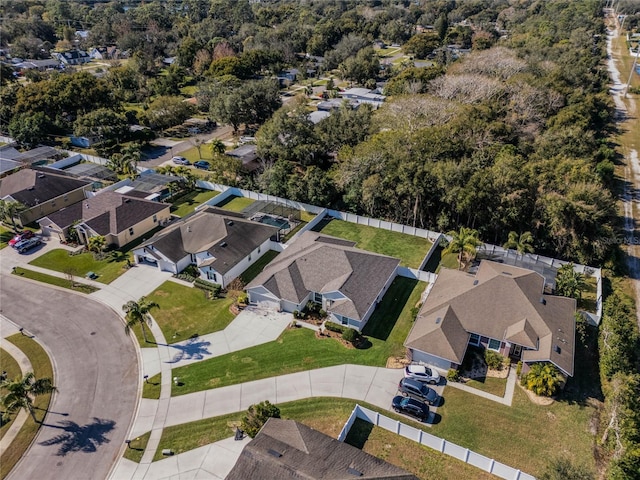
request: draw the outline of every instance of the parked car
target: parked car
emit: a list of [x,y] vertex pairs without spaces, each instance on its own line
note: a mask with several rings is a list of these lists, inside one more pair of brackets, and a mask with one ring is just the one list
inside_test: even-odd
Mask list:
[[9,246],[14,247],[20,242],[34,237],[34,232],[29,230],[24,230],[13,237],[8,243]]
[[409,396],[423,401],[430,405],[437,405],[439,398],[437,392],[423,383],[410,378],[402,378],[397,389],[405,396]]
[[41,239],[37,237],[33,237],[33,238],[28,239],[18,243],[15,248],[20,254],[24,253],[33,248],[41,244],[42,243]]
[[199,161],[194,162],[193,166],[199,169],[208,170],[209,170],[210,166],[210,163],[206,161],[201,160]]
[[399,396],[395,396],[392,401],[392,407],[396,412],[410,415],[422,420],[427,420],[429,413],[429,407],[424,403],[409,397]]
[[410,364],[405,367],[404,374],[405,378],[409,378],[431,384],[435,384],[439,383],[440,379],[440,375],[435,368],[429,366],[416,364]]
[[188,161],[185,157],[179,156],[174,156],[173,158],[172,156],[172,161],[174,164],[181,165],[190,165],[190,161]]

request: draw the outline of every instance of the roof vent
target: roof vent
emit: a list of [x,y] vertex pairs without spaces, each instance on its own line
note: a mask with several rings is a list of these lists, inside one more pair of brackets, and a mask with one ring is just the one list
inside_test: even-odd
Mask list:
[[363,473],[358,470],[355,468],[353,463],[348,467],[347,472],[348,473],[351,475],[359,477],[363,476]]
[[279,452],[273,449],[269,449],[268,452],[271,455],[277,458],[278,458],[282,457],[282,453]]
[[440,324],[442,320],[442,318],[441,317],[437,317],[435,321],[436,325]]
[[227,223],[228,226],[232,226],[234,224],[233,220],[229,220]]
[[223,241],[224,242],[221,242],[219,246],[221,247],[225,247],[227,246],[227,242]]
[[539,302],[543,305],[546,305],[546,299],[544,297],[540,297],[540,298]]
[[88,210],[89,208],[90,207],[88,202],[87,203],[86,201],[85,206]]
[[561,349],[558,345],[554,345],[553,349],[555,353],[559,354],[561,353]]
[[192,226],[188,225],[186,230],[188,231],[186,232],[191,232],[191,227]]
[[473,281],[473,284],[474,286],[478,284],[479,282],[477,279]]
[[509,272],[506,272],[504,271],[500,273],[504,274],[503,275],[511,276],[513,275]]
[[39,179],[45,178],[45,174],[43,173],[39,173],[37,176],[37,178],[41,178]]

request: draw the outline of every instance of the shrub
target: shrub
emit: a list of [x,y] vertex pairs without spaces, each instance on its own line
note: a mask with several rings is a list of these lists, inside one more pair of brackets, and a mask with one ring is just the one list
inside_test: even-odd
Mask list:
[[221,287],[219,284],[215,284],[207,281],[200,278],[196,278],[194,284],[195,287],[205,291],[211,292],[215,297],[219,296],[221,291]]
[[343,333],[345,329],[346,328],[337,323],[329,321],[325,322],[325,327],[327,330],[339,333]]
[[519,378],[521,374],[523,365],[523,362],[521,361],[519,361],[517,365],[516,372],[516,376]]
[[561,377],[556,367],[549,363],[537,363],[532,365],[530,370],[523,379],[525,387],[533,392],[537,395],[550,397],[556,393],[561,383]]
[[294,310],[292,314],[294,319],[299,319],[300,317],[300,312],[298,310]]
[[248,304],[248,297],[247,293],[244,293],[244,292],[239,295],[238,294],[237,302],[244,305]]
[[347,341],[354,345],[357,343],[360,337],[360,333],[357,331],[351,328],[345,328],[342,334],[342,338],[346,341]]
[[318,313],[318,314],[321,318],[325,318],[327,315],[326,311],[322,309],[320,309]]
[[276,406],[272,404],[267,400],[255,405],[251,405],[248,410],[246,415],[242,419],[240,428],[252,438],[257,434],[269,417],[280,418],[280,409]]
[[500,354],[492,350],[486,349],[484,355],[485,361],[490,369],[499,370],[503,369],[504,361],[504,357]]
[[411,307],[410,314],[412,321],[415,321],[418,315],[420,308],[416,306],[412,308]]
[[458,370],[452,368],[448,370],[447,375],[447,380],[455,382],[458,382],[460,379],[460,375]]
[[197,267],[196,265],[190,264],[182,270],[181,274],[185,274],[190,276],[194,278],[194,279],[199,277],[200,276],[200,272]]

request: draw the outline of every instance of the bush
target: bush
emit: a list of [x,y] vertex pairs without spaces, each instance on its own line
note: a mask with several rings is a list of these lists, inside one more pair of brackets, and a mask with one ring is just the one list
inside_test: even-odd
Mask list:
[[237,302],[244,305],[248,304],[248,294],[244,292],[237,296]]
[[345,328],[342,334],[342,338],[346,341],[350,342],[353,346],[354,345],[359,342],[358,341],[360,337],[360,333],[357,331],[351,328]]
[[343,333],[345,329],[346,328],[341,325],[334,322],[329,321],[325,322],[325,327],[327,330],[339,333]]
[[292,314],[294,319],[298,319],[302,317],[300,317],[300,312],[298,310],[294,310]]
[[516,372],[516,376],[519,378],[521,374],[523,365],[523,362],[521,361],[519,361],[517,365]]
[[492,350],[486,349],[484,355],[485,361],[490,369],[499,370],[503,369],[504,363],[504,356]]
[[447,380],[449,381],[458,382],[460,379],[460,375],[458,370],[452,368],[448,370],[447,375]]
[[267,400],[255,405],[251,405],[248,410],[246,415],[242,419],[240,428],[252,438],[257,434],[269,417],[280,418],[280,409],[276,406],[272,404]]
[[196,278],[184,272],[173,276],[175,277],[175,278],[186,281],[192,283],[196,280]]
[[199,277],[200,276],[200,272],[197,267],[196,265],[190,264],[182,270],[181,274],[185,274],[194,278],[194,279]]
[[194,284],[195,287],[205,291],[210,292],[217,298],[220,294],[221,290],[221,286],[219,284],[215,284],[199,278],[196,278]]
[[552,363],[537,363],[532,365],[530,370],[523,379],[525,387],[537,395],[550,397],[554,395],[559,388],[562,380],[558,370]]
[[318,314],[321,318],[325,318],[327,315],[326,311],[322,309],[320,309],[318,313]]

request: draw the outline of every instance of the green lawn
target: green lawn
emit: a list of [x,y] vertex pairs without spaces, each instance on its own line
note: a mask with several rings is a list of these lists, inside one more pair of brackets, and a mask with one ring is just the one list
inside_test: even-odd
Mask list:
[[150,378],[149,378],[147,382],[143,382],[143,390],[142,397],[150,399],[160,399],[161,383],[161,374],[158,374]]
[[278,256],[279,252],[269,250],[257,261],[246,270],[240,276],[241,281],[246,285],[256,277],[266,266],[269,263],[276,257]]
[[578,308],[590,312],[596,312],[597,306],[597,280],[595,277],[587,276],[585,279],[587,285],[585,290],[582,293],[582,297],[578,301]]
[[426,284],[397,276],[363,332],[368,337],[371,345],[364,349],[347,349],[339,342],[331,338],[317,339],[313,331],[306,329],[296,329],[286,330],[278,340],[174,369],[172,375],[180,377],[184,385],[172,391],[172,395],[180,395],[213,388],[312,369],[348,363],[381,366],[385,365],[388,357],[404,354],[403,343],[412,324],[411,310],[417,303]]
[[[35,408],[35,413],[36,421],[29,415],[18,434],[11,444],[11,448],[7,449],[0,458],[0,478],[5,478],[14,466],[26,451],[33,440],[40,426],[39,422],[43,421],[50,401],[51,395],[48,394],[35,397],[33,404]],[[29,358],[36,378],[50,378],[55,381],[53,374],[53,369],[49,357],[43,348],[35,341],[29,337],[19,334],[15,334],[3,340],[14,344]]]
[[[198,150],[195,146],[187,150],[181,152],[177,155],[182,156],[188,160],[192,163],[201,160],[205,160],[209,161],[213,159],[213,153],[210,144],[202,144],[199,155]],[[194,168],[193,170],[198,170]]]
[[52,285],[53,285],[88,294],[95,292],[100,289],[86,284],[75,282],[73,284],[67,279],[54,276],[34,271],[20,267],[16,267],[12,273],[16,275]]
[[[21,370],[19,365],[15,359],[4,349],[0,348],[0,370],[7,372],[7,379],[13,379],[17,377],[21,376]],[[6,422],[8,423],[2,425],[0,421],[0,439],[4,436],[9,428],[10,428],[11,422]]]
[[139,437],[134,438],[125,450],[123,457],[134,462],[139,463],[143,455],[150,436],[151,432],[147,432]]
[[505,378],[486,377],[482,380],[468,380],[464,385],[493,394],[501,397],[504,396],[506,387],[507,379]]
[[436,271],[437,274],[442,267],[458,270],[459,266],[458,259],[458,254],[454,253],[450,253],[443,256]]
[[415,268],[419,268],[422,261],[431,246],[431,242],[427,239],[373,227],[361,225],[334,219],[327,222],[320,222],[314,229],[325,234],[354,241],[358,248],[398,258],[401,260],[401,265]]
[[0,225],[0,249],[5,248],[8,244],[8,243],[14,235],[13,230],[9,229],[2,225]]
[[193,212],[195,208],[211,199],[219,194],[220,192],[208,190],[196,189],[177,198],[173,203],[171,209],[171,214],[181,217]]
[[234,301],[231,297],[212,300],[206,299],[202,290],[167,281],[146,297],[159,304],[160,309],[153,309],[151,313],[162,331],[168,343],[174,343],[186,340],[193,336],[202,335],[222,330],[233,320],[234,316],[228,309]]
[[92,253],[87,252],[77,255],[69,255],[68,250],[58,249],[54,249],[33,260],[30,264],[40,267],[60,272],[72,270],[77,277],[84,277],[88,272],[92,271],[98,275],[96,281],[107,284],[111,282],[125,272],[126,259],[126,255],[118,257],[118,259],[110,258],[103,260],[95,260]]
[[246,197],[240,197],[232,195],[216,206],[223,209],[235,212],[241,212],[250,205],[256,201]]

